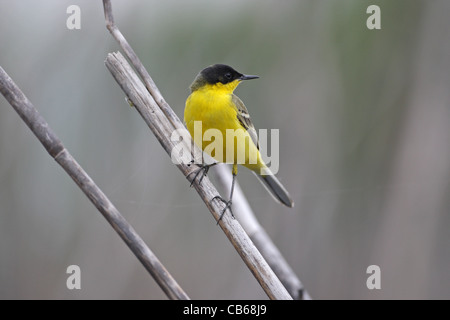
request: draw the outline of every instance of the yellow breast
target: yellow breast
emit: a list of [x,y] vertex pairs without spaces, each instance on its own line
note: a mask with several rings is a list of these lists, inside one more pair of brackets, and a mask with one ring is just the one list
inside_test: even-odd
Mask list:
[[[251,139],[249,134],[241,125],[237,117],[237,111],[232,102],[232,93],[237,84],[232,83],[225,85],[219,84],[211,85],[207,85],[191,93],[186,102],[184,118],[187,128],[197,145],[219,162],[236,163],[242,164],[252,170],[259,169],[263,164],[258,151]],[[209,129],[219,130],[223,138],[221,148],[211,148],[215,139],[207,140],[215,132]],[[236,135],[231,139],[227,139],[227,129],[233,129]],[[194,132],[199,128],[194,126],[196,121],[201,121],[201,134]],[[242,147],[238,150],[238,146]]]

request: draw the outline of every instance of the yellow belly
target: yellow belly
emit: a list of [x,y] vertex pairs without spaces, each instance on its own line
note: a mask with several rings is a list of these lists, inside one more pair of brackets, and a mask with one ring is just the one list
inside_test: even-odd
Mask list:
[[[187,128],[197,145],[216,160],[220,162],[240,164],[258,173],[260,168],[265,167],[258,150],[247,131],[242,126],[237,118],[237,110],[232,106],[231,94],[216,92],[210,92],[206,90],[196,90],[187,99],[185,108],[184,117]],[[215,140],[220,132],[223,139],[221,143]],[[201,130],[199,130],[199,123],[195,124],[196,120],[201,122]],[[201,131],[201,135],[197,132]]]

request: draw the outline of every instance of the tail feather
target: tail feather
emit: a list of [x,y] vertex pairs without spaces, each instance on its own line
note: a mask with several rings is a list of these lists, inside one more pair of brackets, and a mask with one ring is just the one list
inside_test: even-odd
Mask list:
[[255,173],[256,177],[257,176],[264,186],[274,198],[277,201],[289,207],[294,207],[294,203],[289,193],[281,183],[276,177],[275,175],[259,175]]

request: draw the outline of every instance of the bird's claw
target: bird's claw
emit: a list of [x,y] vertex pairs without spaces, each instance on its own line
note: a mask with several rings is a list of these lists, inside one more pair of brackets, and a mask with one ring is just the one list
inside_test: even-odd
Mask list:
[[218,220],[217,221],[217,225],[221,221],[227,209],[229,209],[230,212],[233,219],[235,219],[235,217],[233,213],[231,208],[232,202],[232,200],[227,201],[223,199],[223,198],[219,196],[214,196],[211,201],[215,200],[216,199],[224,203],[225,204],[225,208],[222,211]]
[[[197,177],[201,174],[201,176],[199,180],[199,184],[201,184],[202,181],[205,176],[207,176],[207,174],[210,168],[218,163],[216,161],[215,163],[209,164],[205,164],[199,165],[199,168],[189,173],[186,177],[187,178],[193,174],[195,174],[195,175],[191,182],[190,187],[192,187]],[[193,160],[190,162],[193,163]]]

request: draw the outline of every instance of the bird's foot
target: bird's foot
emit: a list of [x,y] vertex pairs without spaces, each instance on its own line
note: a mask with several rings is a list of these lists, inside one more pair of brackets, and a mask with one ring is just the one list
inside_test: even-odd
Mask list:
[[223,199],[223,198],[219,196],[216,196],[212,198],[211,202],[215,199],[216,199],[224,203],[225,204],[225,208],[222,211],[218,220],[217,219],[217,224],[219,224],[219,223],[223,217],[227,209],[229,209],[230,212],[233,219],[235,219],[235,217],[233,213],[231,208],[232,202],[232,200],[227,201]]
[[[199,183],[200,185],[205,175],[206,177],[209,170],[212,166],[214,166],[219,163],[217,162],[210,164],[205,164],[199,165],[199,168],[193,171],[186,176],[186,178],[189,178],[193,173],[194,175],[194,177],[191,182],[190,187],[192,187],[196,179],[200,174]],[[192,163],[195,161],[191,160],[191,164]]]

